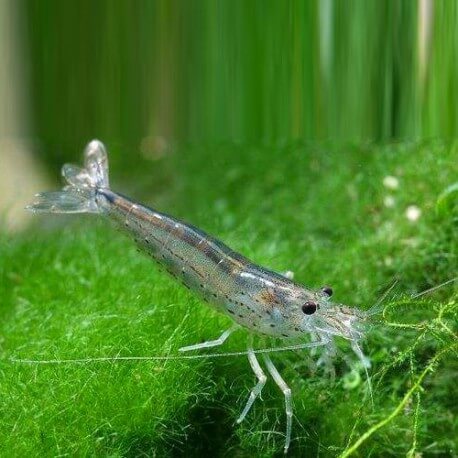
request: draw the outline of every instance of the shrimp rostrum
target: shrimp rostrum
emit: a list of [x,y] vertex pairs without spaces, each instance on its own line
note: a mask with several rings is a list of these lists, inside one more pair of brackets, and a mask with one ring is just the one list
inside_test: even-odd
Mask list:
[[[325,353],[333,354],[335,337],[341,337],[350,342],[351,347],[366,368],[370,364],[361,349],[359,342],[363,336],[362,323],[369,314],[360,310],[331,302],[332,291],[330,287],[310,289],[297,283],[290,278],[259,266],[199,229],[154,209],[146,207],[111,190],[109,186],[107,153],[103,144],[95,139],[86,146],[84,168],[66,164],[61,171],[68,184],[61,191],[40,193],[28,209],[34,212],[61,213],[95,213],[106,216],[124,229],[147,254],[164,266],[167,271],[185,286],[195,292],[218,311],[232,318],[233,325],[217,339],[180,348],[182,352],[193,351],[220,345],[239,327],[244,327],[254,334],[292,340],[303,339],[303,348],[321,346]],[[242,422],[266,383],[265,368],[284,394],[286,415],[286,437],[284,449],[286,454],[290,444],[293,412],[291,390],[281,376],[267,352],[262,353],[260,362],[249,338],[248,359],[257,381],[238,420]]]

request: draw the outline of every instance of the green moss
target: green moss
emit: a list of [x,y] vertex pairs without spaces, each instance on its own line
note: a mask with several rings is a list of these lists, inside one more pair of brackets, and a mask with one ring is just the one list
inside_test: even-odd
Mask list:
[[[365,347],[373,362],[374,408],[368,400],[361,368],[349,368],[341,356],[336,362],[336,382],[311,366],[307,352],[272,355],[294,392],[295,415],[291,456],[335,456],[367,436],[355,452],[356,456],[391,456],[419,452],[452,456],[456,447],[453,419],[456,360],[456,285],[450,284],[431,295],[409,300],[409,295],[457,276],[456,213],[435,214],[436,197],[457,178],[456,146],[434,142],[426,144],[402,144],[379,147],[360,145],[293,145],[280,150],[241,146],[189,147],[173,156],[165,166],[178,171],[161,208],[209,231],[256,261],[279,271],[294,270],[297,280],[312,286],[333,285],[337,301],[367,309],[374,304],[396,275],[400,282],[386,300],[384,318],[370,329]],[[263,401],[257,401],[245,424],[236,427],[235,420],[255,379],[244,357],[162,362],[113,362],[43,366],[12,363],[9,358],[66,359],[83,357],[161,355],[175,354],[179,346],[215,337],[230,324],[227,318],[219,316],[162,273],[127,240],[105,222],[89,217],[60,220],[57,227],[37,228],[21,235],[1,236],[1,273],[0,454],[7,456],[241,456],[272,456],[282,451],[284,425],[283,398],[272,382],[267,384]],[[241,330],[219,351],[244,349],[246,333]],[[417,222],[409,221],[404,214],[408,205],[416,205],[423,211]],[[391,191],[382,185],[386,175],[398,177],[399,188]],[[435,357],[436,361],[409,397],[403,399]],[[51,216],[40,219],[44,226],[59,218]],[[384,206],[386,196],[393,196],[394,207]]]

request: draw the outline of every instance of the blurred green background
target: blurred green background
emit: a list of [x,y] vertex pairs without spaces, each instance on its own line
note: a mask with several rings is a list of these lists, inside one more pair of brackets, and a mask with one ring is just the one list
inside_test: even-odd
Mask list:
[[[110,147],[114,173],[125,175],[126,182],[142,180],[132,174],[143,169],[147,161],[162,160],[161,168],[175,151],[186,155],[185,145],[259,145],[280,148],[287,145],[315,142],[387,142],[436,138],[454,139],[458,128],[458,67],[457,28],[458,6],[454,0],[369,1],[357,0],[342,1],[216,0],[159,1],[91,0],[68,1],[50,0],[2,0],[4,29],[10,29],[3,37],[3,52],[12,56],[2,70],[4,90],[15,94],[0,113],[11,127],[0,130],[0,137],[24,139],[35,157],[56,169],[65,161],[78,159],[78,153],[90,138],[99,137]],[[8,154],[8,147],[2,146],[2,155]]]
[[[53,359],[123,355],[158,355],[175,353],[179,346],[215,338],[229,324],[141,258],[124,237],[90,218],[28,217],[23,208],[36,191],[59,188],[59,169],[64,162],[80,163],[84,144],[97,137],[109,147],[112,188],[201,227],[260,263],[280,272],[293,269],[299,282],[312,286],[333,285],[337,301],[367,309],[377,301],[396,275],[400,282],[387,300],[382,326],[371,329],[364,347],[373,362],[374,410],[365,396],[362,370],[342,358],[336,360],[337,380],[332,384],[303,354],[280,354],[275,360],[293,390],[296,410],[290,456],[457,456],[457,288],[454,284],[415,301],[409,296],[458,276],[458,141],[458,3],[454,0],[348,0],[344,1],[216,0],[147,1],[143,0],[0,0],[0,52],[5,63],[0,68],[0,299],[0,456],[281,456],[284,429],[283,398],[274,388],[265,387],[265,401],[257,403],[249,420],[240,426],[233,425],[254,381],[246,359],[131,365],[37,367],[10,364],[9,357]],[[223,349],[244,349],[246,336],[242,333]],[[425,370],[429,377],[416,384]]]
[[150,159],[188,143],[211,145],[226,143],[281,146],[295,142],[331,140],[385,142],[437,137],[454,138],[458,128],[458,27],[458,6],[455,1],[306,1],[250,0],[220,1],[216,0],[162,1],[85,0],[77,1],[41,0],[12,3],[20,24],[23,57],[27,60],[27,108],[31,113],[32,135],[39,143],[39,153],[59,166],[63,159],[74,159],[88,138],[99,137],[109,144],[127,169],[135,163],[134,156]]

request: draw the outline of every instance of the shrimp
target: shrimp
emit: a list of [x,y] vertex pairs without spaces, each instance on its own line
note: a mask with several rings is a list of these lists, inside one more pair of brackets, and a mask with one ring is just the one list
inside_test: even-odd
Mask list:
[[364,335],[364,322],[371,313],[331,302],[332,288],[328,286],[312,289],[295,282],[290,275],[282,275],[259,266],[201,230],[178,219],[142,205],[109,189],[108,159],[105,147],[99,140],[93,140],[85,147],[83,168],[67,164],[63,166],[62,175],[68,183],[61,191],[38,193],[35,200],[27,209],[37,213],[95,213],[106,216],[127,232],[135,241],[137,245],[187,288],[195,292],[218,311],[230,317],[234,324],[216,339],[179,348],[179,352],[188,352],[222,345],[234,331],[243,326],[251,332],[247,350],[248,361],[257,380],[237,421],[241,423],[246,417],[255,401],[260,395],[268,379],[257,357],[260,352],[263,364],[284,395],[286,418],[286,428],[284,452],[288,451],[291,441],[293,409],[291,390],[282,377],[268,354],[253,349],[253,335],[261,335],[284,339],[301,339],[304,343],[296,348],[311,348],[322,347],[326,356],[332,357],[335,353],[335,337],[346,339],[366,370],[370,365],[368,358],[363,354],[360,343]]

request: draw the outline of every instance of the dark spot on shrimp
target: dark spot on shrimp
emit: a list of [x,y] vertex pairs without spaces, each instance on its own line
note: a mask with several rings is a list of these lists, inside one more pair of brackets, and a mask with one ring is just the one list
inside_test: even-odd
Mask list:
[[221,256],[207,240],[203,240],[205,242],[198,246],[198,248],[202,253],[216,264],[221,260]]
[[190,265],[189,266],[199,277],[204,278],[204,277],[194,266]]
[[288,334],[286,334],[282,333],[281,335],[285,337],[289,337]]
[[159,244],[161,244],[161,241],[156,237],[152,234],[149,234],[149,238],[153,239],[154,240]]
[[331,297],[333,294],[333,289],[329,286],[323,286],[321,289],[322,293],[329,297]]
[[232,314],[236,314],[235,313],[233,310],[227,309],[228,312]]

